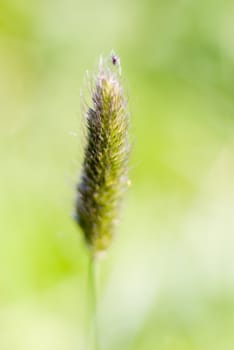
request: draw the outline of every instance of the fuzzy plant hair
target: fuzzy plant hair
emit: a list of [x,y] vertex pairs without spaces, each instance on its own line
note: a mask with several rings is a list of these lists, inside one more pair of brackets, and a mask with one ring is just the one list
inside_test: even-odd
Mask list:
[[87,109],[85,114],[86,126],[87,130],[83,164],[80,182],[77,187],[77,197],[75,211],[75,218],[82,230],[86,241],[92,252],[95,255],[106,250],[109,246],[112,240],[115,227],[118,220],[119,206],[125,190],[129,182],[128,175],[129,141],[128,137],[129,121],[129,114],[127,110],[127,101],[125,97],[121,83],[121,73],[120,60],[118,56],[113,54],[104,60],[100,58],[99,70],[97,74],[91,81],[91,104]]

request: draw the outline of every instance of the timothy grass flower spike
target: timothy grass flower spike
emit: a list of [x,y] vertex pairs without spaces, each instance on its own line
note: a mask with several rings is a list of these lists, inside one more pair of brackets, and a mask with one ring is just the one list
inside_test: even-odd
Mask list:
[[87,108],[86,115],[87,139],[84,154],[84,158],[80,182],[77,188],[76,213],[76,220],[82,229],[87,243],[94,254],[104,251],[108,248],[112,240],[119,213],[119,206],[125,190],[129,182],[128,177],[129,141],[128,139],[129,119],[129,114],[127,110],[127,101],[124,95],[121,83],[121,76],[120,59],[114,53],[106,60],[100,59],[98,75],[91,82],[91,97],[92,105]]

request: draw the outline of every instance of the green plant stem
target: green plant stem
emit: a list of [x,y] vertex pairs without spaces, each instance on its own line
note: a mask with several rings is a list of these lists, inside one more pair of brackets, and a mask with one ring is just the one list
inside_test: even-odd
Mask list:
[[97,258],[92,254],[91,253],[90,258],[89,276],[90,296],[90,325],[91,333],[90,331],[92,342],[92,349],[95,350],[100,350],[100,344],[99,323],[99,316],[98,295],[99,273],[98,275],[99,262]]

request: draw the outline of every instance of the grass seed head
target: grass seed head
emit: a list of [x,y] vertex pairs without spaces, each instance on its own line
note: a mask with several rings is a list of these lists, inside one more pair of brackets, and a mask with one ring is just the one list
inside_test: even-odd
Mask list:
[[115,227],[118,220],[119,205],[123,196],[125,190],[129,183],[128,176],[129,140],[128,141],[129,118],[129,114],[127,110],[127,101],[124,95],[121,83],[121,70],[119,57],[112,53],[105,61],[101,57],[98,74],[91,83],[91,106],[87,108],[85,121],[86,119],[87,136],[81,178],[77,188],[77,197],[75,210],[76,214],[76,220],[82,229],[87,243],[94,254],[104,251],[108,248],[112,240]]

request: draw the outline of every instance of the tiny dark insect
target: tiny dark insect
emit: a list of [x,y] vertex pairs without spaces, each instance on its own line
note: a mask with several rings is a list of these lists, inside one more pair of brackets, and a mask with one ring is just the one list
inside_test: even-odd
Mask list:
[[121,71],[120,58],[116,55],[113,53],[111,56],[112,64],[118,68],[119,75],[121,75]]
[[112,55],[112,64],[115,65],[118,63],[118,57],[116,55]]

